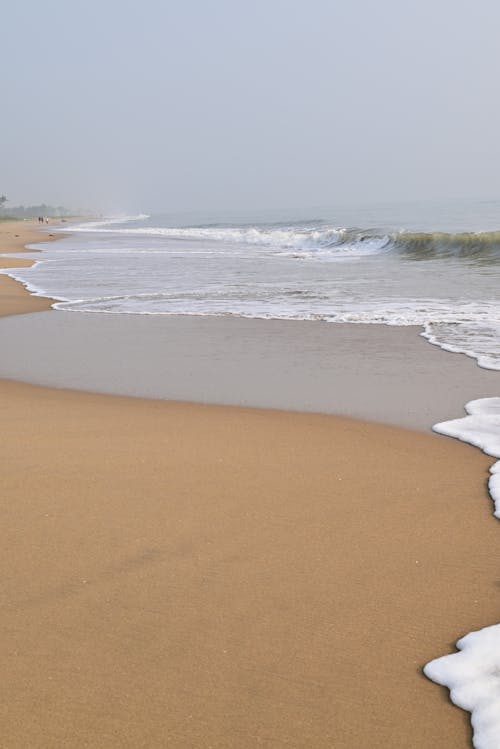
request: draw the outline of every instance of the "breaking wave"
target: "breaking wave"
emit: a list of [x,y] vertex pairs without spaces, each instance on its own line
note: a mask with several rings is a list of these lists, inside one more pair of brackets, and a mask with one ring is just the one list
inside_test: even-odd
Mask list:
[[404,255],[417,259],[439,258],[452,257],[483,261],[488,263],[500,261],[500,231],[489,232],[449,233],[440,232],[424,233],[401,233],[394,236],[392,240],[396,249]]
[[430,232],[386,231],[326,225],[319,223],[315,225],[254,225],[232,226],[215,225],[180,227],[150,226],[136,227],[122,226],[126,223],[147,218],[142,216],[110,219],[71,227],[72,232],[105,233],[133,236],[153,236],[168,239],[265,247],[297,257],[329,254],[341,256],[364,256],[390,252],[395,252],[404,257],[415,260],[452,257],[460,259],[490,263],[500,262],[500,231],[448,233],[444,232]]

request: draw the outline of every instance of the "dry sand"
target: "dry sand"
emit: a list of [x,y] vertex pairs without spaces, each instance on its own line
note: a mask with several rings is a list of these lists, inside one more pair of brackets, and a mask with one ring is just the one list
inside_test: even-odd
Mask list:
[[321,415],[177,403],[79,393],[1,381],[0,386],[2,417],[1,632],[3,693],[0,708],[1,749],[69,747],[147,747],[252,749],[256,747],[465,749],[471,745],[468,717],[448,702],[447,693],[425,679],[420,668],[429,659],[446,652],[461,633],[498,621],[497,522],[492,517],[484,483],[489,459],[469,446],[435,435]]

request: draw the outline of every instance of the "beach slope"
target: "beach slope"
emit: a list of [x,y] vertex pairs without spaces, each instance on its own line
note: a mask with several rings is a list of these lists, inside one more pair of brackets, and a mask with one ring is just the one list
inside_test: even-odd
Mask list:
[[424,678],[420,670],[428,660],[449,650],[459,635],[497,621],[497,530],[484,483],[490,459],[471,447],[440,436],[324,415],[179,403],[82,393],[2,381],[2,522],[0,536],[3,686],[0,720],[3,747],[152,747],[249,749],[255,747],[432,747],[465,749],[471,745],[467,715],[450,704],[446,692]]

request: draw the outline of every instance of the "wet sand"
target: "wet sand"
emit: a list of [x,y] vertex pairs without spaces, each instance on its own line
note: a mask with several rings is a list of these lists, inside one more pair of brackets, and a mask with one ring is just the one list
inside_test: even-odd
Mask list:
[[500,373],[479,368],[474,360],[464,355],[445,353],[419,335],[420,328],[296,321],[260,320],[224,317],[123,315],[55,311],[48,313],[0,319],[0,376],[36,384],[98,392],[192,402],[329,413],[419,429],[429,430],[435,423],[462,416],[464,404],[475,398],[496,395],[500,392]]
[[2,747],[208,747],[365,747],[465,749],[471,746],[467,715],[450,704],[446,693],[420,674],[424,662],[449,650],[458,636],[498,620],[497,524],[484,485],[489,458],[469,446],[432,434],[327,415],[192,404],[93,394],[34,386],[1,380],[2,433],[1,632],[4,689],[0,709]]

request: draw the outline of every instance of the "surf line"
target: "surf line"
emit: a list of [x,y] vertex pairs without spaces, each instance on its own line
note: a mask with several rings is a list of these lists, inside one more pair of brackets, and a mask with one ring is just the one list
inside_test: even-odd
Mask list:
[[[459,707],[470,712],[473,731],[473,744],[476,749],[498,749],[500,745],[500,623],[467,634],[456,642],[458,652],[439,657],[426,664],[423,670],[428,679],[449,688],[451,701]],[[500,459],[500,396],[469,401],[465,407],[468,416],[434,425],[433,430],[441,434],[453,437],[478,447],[487,455]],[[494,516],[500,520],[500,460],[490,468],[488,488],[494,504]]]

